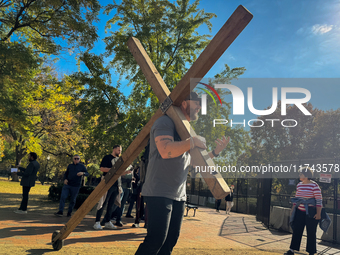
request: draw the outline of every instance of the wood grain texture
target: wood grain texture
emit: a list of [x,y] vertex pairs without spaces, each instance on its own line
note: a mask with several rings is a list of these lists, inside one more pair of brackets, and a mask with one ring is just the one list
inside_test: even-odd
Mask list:
[[136,61],[140,67],[145,77],[149,83],[152,88],[160,103],[162,103],[170,93],[168,88],[154,65],[140,42],[137,38],[131,37],[128,41],[128,46],[130,50]]
[[171,98],[175,106],[179,106],[181,103],[194,87],[195,86],[190,86],[190,78],[203,78],[220,57],[247,25],[251,20],[253,16],[246,8],[240,5],[234,12],[208,45],[195,62],[174,89],[171,94]]

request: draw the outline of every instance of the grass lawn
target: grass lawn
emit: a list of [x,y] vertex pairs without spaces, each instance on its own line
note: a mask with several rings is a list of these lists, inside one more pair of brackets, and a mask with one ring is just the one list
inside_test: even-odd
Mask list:
[[[28,207],[28,211],[37,212],[47,214],[52,214],[58,211],[59,201],[55,202],[48,199],[48,192],[50,184],[41,185],[41,184],[38,180],[35,186],[31,188],[29,195]],[[22,197],[22,187],[19,182],[8,181],[8,178],[0,177],[0,195],[1,193],[0,202],[0,208],[10,208],[14,210],[18,209],[20,205]],[[91,215],[95,215],[96,211],[96,206],[87,214]],[[68,209],[68,201],[66,201],[65,208]]]
[[[20,184],[20,182],[17,182],[9,181],[8,178],[2,177],[0,177],[0,193],[15,194],[22,194],[22,187]],[[50,185],[41,185],[40,181],[35,183],[37,184],[33,187],[32,187],[30,191],[30,195],[42,195],[47,196]]]
[[[53,202],[48,199],[48,192],[50,185],[43,185],[42,186],[40,182],[36,182],[35,186],[31,188],[29,195],[28,207],[28,211],[33,211],[41,213],[52,213],[56,211],[58,207],[58,202]],[[0,208],[9,208],[15,210],[19,208],[22,197],[22,187],[19,182],[15,182],[11,181],[4,177],[0,177],[0,192],[1,196],[0,201]]]

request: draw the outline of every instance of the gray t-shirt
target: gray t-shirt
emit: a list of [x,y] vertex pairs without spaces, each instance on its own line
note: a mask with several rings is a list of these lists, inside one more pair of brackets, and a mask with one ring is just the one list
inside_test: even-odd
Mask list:
[[187,151],[182,155],[178,157],[169,159],[162,159],[162,158],[157,149],[155,142],[155,137],[159,136],[168,135],[174,137],[174,141],[181,141],[181,140],[175,129],[175,126],[171,118],[165,115],[155,121],[150,132],[150,144],[149,161],[146,173],[145,182],[142,188],[142,196],[149,196],[164,197],[178,201],[186,201],[186,183],[190,160],[190,155]]

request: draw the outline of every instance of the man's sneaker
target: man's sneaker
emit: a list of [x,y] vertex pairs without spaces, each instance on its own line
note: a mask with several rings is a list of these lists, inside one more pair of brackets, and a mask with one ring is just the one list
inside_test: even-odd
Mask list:
[[293,251],[289,250],[285,253],[283,254],[286,255],[293,255],[295,253]]
[[110,222],[106,222],[105,225],[105,229],[116,229],[118,228],[114,225],[109,221]]
[[67,213],[67,217],[71,217],[71,213]]
[[101,227],[100,222],[96,222],[93,227],[95,230],[102,230],[102,225]]
[[124,217],[129,218],[135,218],[130,214],[126,214],[126,216]]
[[14,213],[21,214],[27,214],[27,211],[24,211],[19,209],[15,211],[14,212]]
[[124,225],[121,221],[120,222],[116,222],[116,224],[115,225],[119,227],[123,227]]
[[138,223],[134,223],[132,226],[132,228],[139,228],[140,226]]

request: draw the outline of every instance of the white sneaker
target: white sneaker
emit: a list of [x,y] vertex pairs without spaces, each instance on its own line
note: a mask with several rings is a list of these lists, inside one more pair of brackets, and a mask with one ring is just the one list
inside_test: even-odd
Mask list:
[[96,222],[93,227],[95,230],[102,230],[102,225],[101,227],[100,222]]
[[116,229],[118,228],[114,225],[109,221],[110,222],[106,222],[105,225],[105,229]]
[[14,212],[14,213],[21,214],[27,214],[27,211],[19,210],[19,209],[15,211]]

